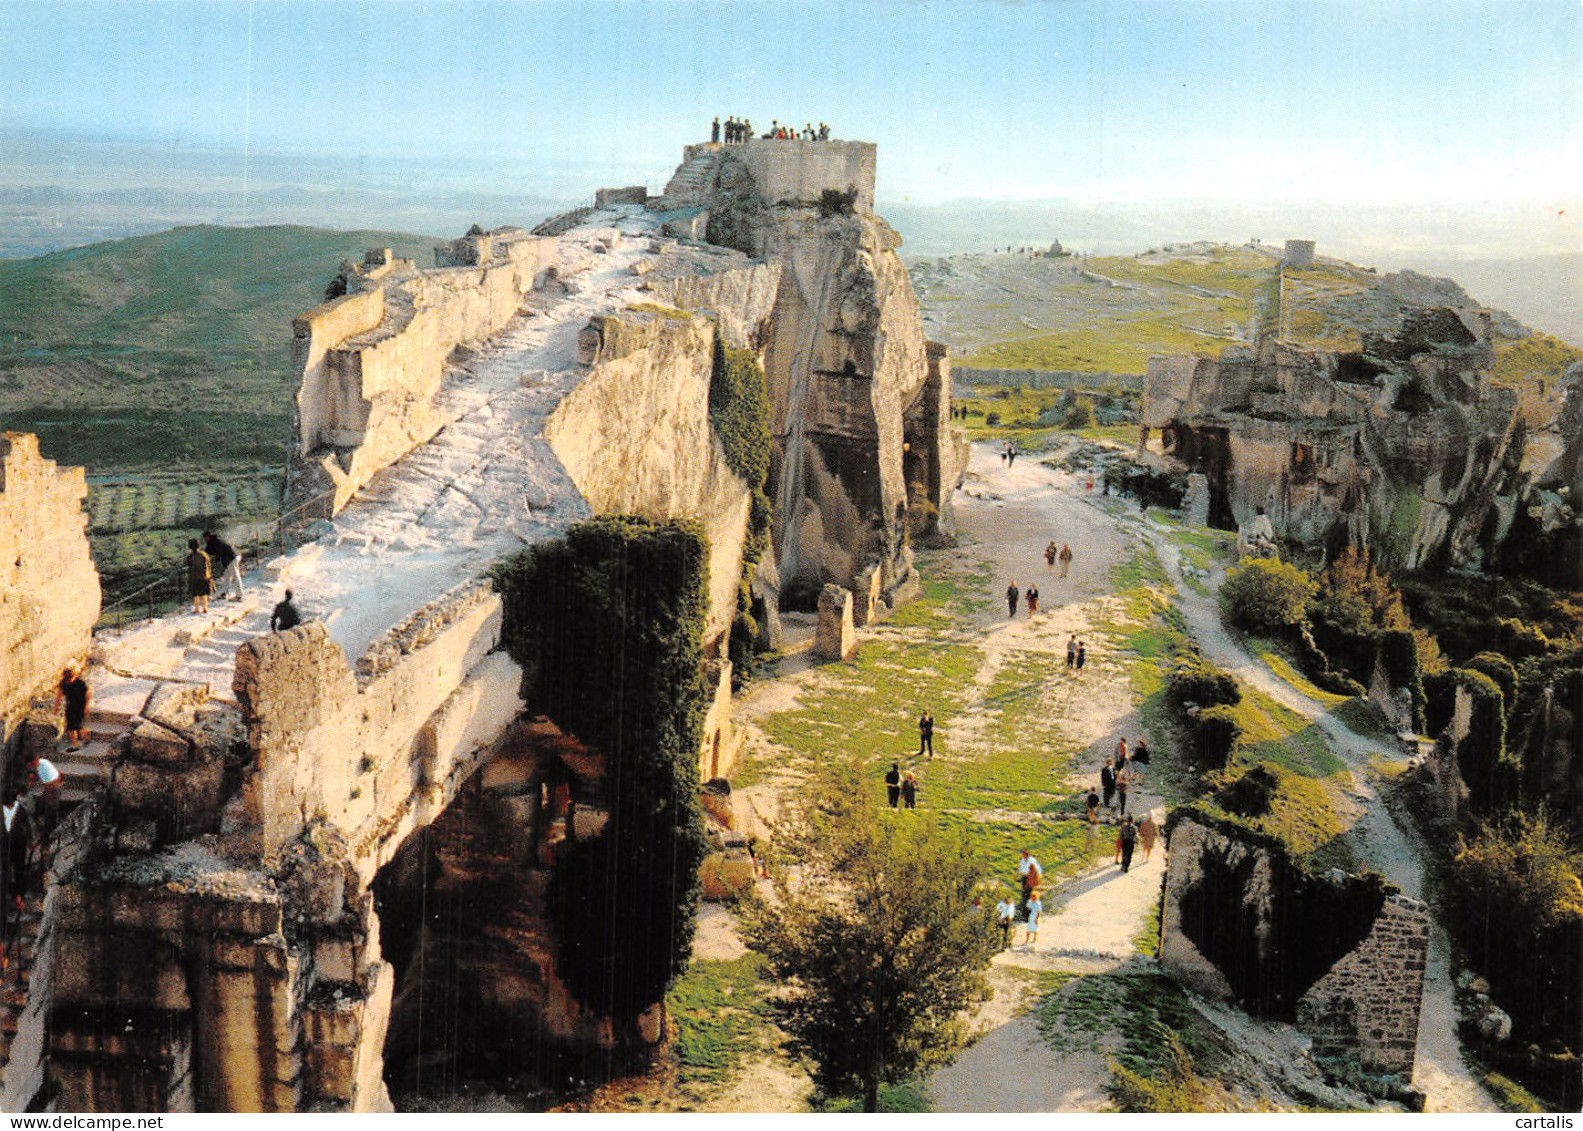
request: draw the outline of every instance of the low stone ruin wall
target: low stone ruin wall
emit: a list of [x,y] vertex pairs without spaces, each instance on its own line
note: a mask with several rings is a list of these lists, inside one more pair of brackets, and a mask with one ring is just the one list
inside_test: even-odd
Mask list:
[[327,302],[294,321],[294,359],[302,375],[297,398],[297,458],[304,463],[293,477],[293,502],[299,504],[324,492],[330,495],[325,513],[336,513],[375,473],[432,437],[445,422],[432,403],[454,348],[484,338],[507,325],[542,272],[554,262],[557,240],[517,234],[459,240],[444,255],[447,265],[423,272],[413,268],[371,281],[354,276],[348,283],[364,288]]
[[504,652],[497,652],[502,604],[486,582],[472,582],[452,590],[376,641],[354,671],[318,621],[247,643],[238,650],[234,688],[243,711],[256,769],[243,781],[231,822],[238,829],[256,831],[258,856],[266,856],[297,837],[311,822],[324,821],[344,832],[354,866],[366,884],[412,830],[430,822],[476,765],[479,753],[520,711],[520,669]]
[[1222,823],[1179,814],[1171,822],[1159,961],[1185,984],[1204,994],[1236,1000],[1256,1014],[1295,1022],[1314,1037],[1316,1055],[1355,1060],[1365,1072],[1412,1078],[1430,923],[1425,906],[1370,879],[1337,875],[1321,880],[1297,868],[1276,840]]
[[92,628],[100,612],[101,588],[86,536],[85,475],[82,468],[60,468],[40,454],[36,435],[14,432],[0,433],[0,751],[34,696],[51,691],[67,662],[84,658],[90,648]]

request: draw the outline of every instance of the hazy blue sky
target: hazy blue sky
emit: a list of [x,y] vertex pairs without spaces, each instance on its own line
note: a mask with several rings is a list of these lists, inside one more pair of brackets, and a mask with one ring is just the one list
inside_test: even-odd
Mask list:
[[761,128],[777,117],[831,122],[837,135],[879,142],[883,199],[1072,197],[1085,202],[1189,197],[1508,201],[1570,209],[1583,185],[1583,7],[1575,0],[1534,3],[1087,3],[666,3],[247,2],[164,3],[0,0],[0,127],[73,131],[172,145],[434,158],[480,172],[585,169],[601,183],[645,180],[658,188],[684,142],[702,138],[712,114],[746,113]]

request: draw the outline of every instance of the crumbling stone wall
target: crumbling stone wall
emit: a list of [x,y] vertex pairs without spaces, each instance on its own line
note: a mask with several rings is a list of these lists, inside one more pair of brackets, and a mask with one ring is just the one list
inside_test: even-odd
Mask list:
[[341,276],[348,291],[294,320],[294,358],[303,376],[297,396],[297,443],[288,485],[294,506],[329,492],[325,513],[334,514],[378,471],[433,436],[447,421],[434,402],[448,358],[458,345],[481,339],[503,327],[516,313],[525,294],[554,259],[557,241],[509,229],[457,241],[439,257],[443,266],[422,271],[409,262],[374,256],[378,271],[352,269]]
[[356,674],[319,621],[248,642],[238,650],[234,690],[242,707],[253,764],[224,815],[224,826],[254,857],[268,857],[320,820],[341,830],[349,844],[352,865],[365,884],[412,830],[433,820],[476,766],[483,750],[520,710],[520,669],[503,653],[492,651],[499,642],[502,606],[486,581],[460,586],[387,633],[360,659]]
[[86,535],[87,517],[83,504],[87,489],[83,468],[61,468],[41,456],[35,435],[7,431],[0,435],[0,750],[4,750],[11,733],[34,697],[54,687],[66,662],[85,658],[100,608],[101,588]]
[[764,200],[772,203],[789,202],[817,202],[826,189],[841,192],[856,188],[855,207],[868,213],[873,210],[877,146],[871,142],[779,140],[755,139],[744,144],[731,146],[724,150],[709,143],[684,147],[684,164],[700,153],[720,153],[744,164],[750,172]]
[[1295,1021],[1314,1035],[1323,1054],[1354,1059],[1368,1073],[1412,1075],[1430,921],[1422,904],[1363,879],[1334,874],[1326,881],[1296,870],[1284,848],[1272,838],[1191,814],[1177,813],[1170,824],[1159,961],[1182,982],[1207,995],[1238,1000],[1253,1012]]

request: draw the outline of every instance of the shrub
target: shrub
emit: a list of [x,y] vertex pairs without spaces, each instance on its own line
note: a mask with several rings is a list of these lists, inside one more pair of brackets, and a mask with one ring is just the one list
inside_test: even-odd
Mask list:
[[1452,870],[1452,925],[1473,966],[1489,979],[1496,999],[1514,1018],[1514,1039],[1527,1042],[1558,1041],[1575,1051],[1583,1047],[1583,887],[1583,860],[1567,843],[1562,831],[1541,818],[1516,813],[1501,821],[1480,824],[1454,858]]
[[985,427],[996,427],[1000,425],[1001,421],[1001,415],[997,412],[991,411],[985,415]]
[[1169,677],[1168,692],[1180,710],[1190,703],[1203,707],[1222,705],[1235,705],[1241,702],[1241,693],[1234,676],[1195,655],[1174,669]]
[[827,188],[822,191],[818,204],[821,217],[826,218],[836,215],[849,216],[853,215],[858,193],[858,189],[854,186],[845,191]]
[[1547,652],[1551,649],[1551,643],[1542,629],[1517,618],[1499,617],[1495,623],[1497,648],[1503,655],[1517,661]]
[[1279,781],[1264,765],[1258,765],[1222,789],[1216,799],[1218,804],[1227,811],[1243,817],[1258,818],[1269,813],[1272,801],[1279,787]]
[[1232,570],[1221,590],[1221,602],[1227,614],[1234,623],[1247,629],[1279,632],[1293,628],[1303,622],[1308,603],[1317,591],[1317,585],[1309,575],[1295,565],[1276,559],[1254,559]]
[[1478,672],[1488,677],[1500,689],[1508,715],[1515,705],[1518,683],[1518,675],[1515,667],[1505,656],[1494,652],[1481,652],[1470,659],[1464,666],[1469,670]]
[[1087,398],[1076,398],[1068,409],[1065,416],[1064,426],[1069,429],[1081,429],[1093,427],[1095,422],[1092,401]]
[[1231,706],[1222,705],[1201,709],[1196,716],[1196,751],[1198,764],[1204,769],[1218,769],[1228,762],[1240,743],[1242,728]]

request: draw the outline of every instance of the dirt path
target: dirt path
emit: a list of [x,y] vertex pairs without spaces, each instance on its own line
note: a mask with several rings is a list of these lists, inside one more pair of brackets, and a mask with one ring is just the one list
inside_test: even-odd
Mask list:
[[[1425,900],[1425,869],[1411,834],[1401,828],[1384,804],[1376,787],[1377,772],[1371,761],[1399,759],[1401,752],[1353,732],[1321,703],[1293,688],[1247,651],[1223,626],[1215,599],[1198,593],[1183,582],[1176,553],[1163,529],[1149,523],[1148,534],[1179,593],[1178,605],[1193,637],[1206,657],[1319,727],[1330,749],[1352,770],[1352,796],[1364,808],[1352,835],[1360,856],[1411,898]],[[1450,963],[1450,944],[1444,929],[1436,921],[1431,928],[1413,1081],[1426,1093],[1428,1112],[1496,1112],[1500,1110],[1465,1065],[1456,1031],[1457,1016]]]

